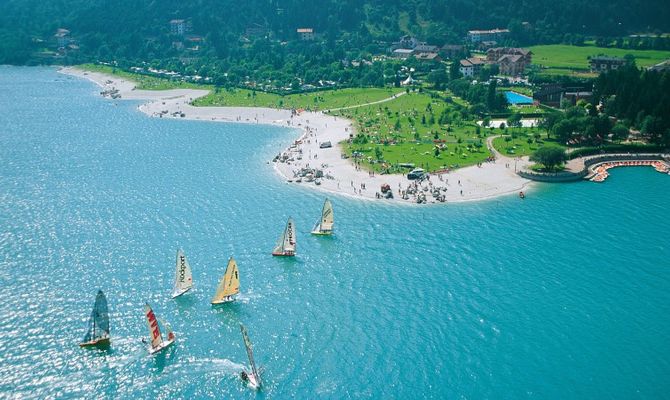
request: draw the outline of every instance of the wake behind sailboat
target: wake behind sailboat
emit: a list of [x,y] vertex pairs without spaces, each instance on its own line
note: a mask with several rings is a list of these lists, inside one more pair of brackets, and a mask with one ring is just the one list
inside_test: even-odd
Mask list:
[[108,306],[106,298],[102,290],[99,290],[97,294],[92,312],[88,322],[89,328],[84,338],[82,343],[79,344],[80,347],[105,347],[110,345],[110,332]]
[[192,276],[192,272],[189,264],[181,248],[177,253],[176,260],[176,269],[175,282],[172,294],[172,299],[182,295],[190,290],[193,286]]
[[323,206],[321,215],[321,219],[317,222],[312,231],[311,234],[316,235],[333,235],[333,230],[334,218],[332,204],[329,199],[326,199]]
[[231,302],[235,300],[235,295],[239,293],[240,282],[238,269],[236,261],[231,257],[229,261],[224,275],[220,281],[215,294],[211,301],[212,305],[222,304],[227,302]]

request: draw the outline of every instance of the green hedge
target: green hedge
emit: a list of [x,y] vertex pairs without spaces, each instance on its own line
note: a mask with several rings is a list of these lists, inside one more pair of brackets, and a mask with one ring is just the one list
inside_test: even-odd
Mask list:
[[658,145],[621,144],[613,144],[615,145],[610,145],[595,147],[586,147],[577,149],[569,153],[568,156],[571,159],[587,156],[608,153],[658,153],[667,152],[669,149],[664,146]]

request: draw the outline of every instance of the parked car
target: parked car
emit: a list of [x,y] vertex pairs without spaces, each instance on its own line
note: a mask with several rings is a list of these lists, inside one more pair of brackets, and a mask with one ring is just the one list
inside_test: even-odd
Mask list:
[[327,142],[323,142],[320,144],[320,148],[331,148],[332,146],[331,142],[329,141],[325,141]]
[[413,180],[424,179],[426,174],[424,169],[418,168],[413,170],[407,175],[408,180]]

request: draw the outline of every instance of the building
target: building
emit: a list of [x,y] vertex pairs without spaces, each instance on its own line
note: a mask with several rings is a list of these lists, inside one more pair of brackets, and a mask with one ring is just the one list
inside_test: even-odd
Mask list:
[[470,43],[475,44],[485,41],[492,41],[499,42],[508,38],[510,31],[507,29],[494,29],[490,30],[474,30],[468,31],[467,41]]
[[531,64],[532,60],[532,53],[530,50],[521,48],[499,47],[495,48],[491,48],[487,50],[487,61],[493,63],[497,62],[502,57],[506,55],[519,55],[523,61],[527,66]]
[[463,55],[464,51],[464,46],[460,45],[447,45],[445,44],[440,50],[440,51],[444,56],[445,57],[449,59],[454,59],[459,58]]
[[434,52],[421,52],[423,53],[414,54],[414,55],[417,60],[431,62],[440,62],[443,60],[442,59],[438,53]]
[[408,35],[404,35],[398,42],[394,42],[395,48],[412,49],[413,49],[421,44],[417,38]]
[[409,49],[401,48],[397,49],[395,49],[392,54],[393,54],[393,57],[401,59],[406,59],[413,55],[413,50]]
[[310,41],[315,39],[315,36],[313,28],[298,28],[296,31],[301,41]]
[[529,49],[501,47],[487,49],[487,62],[491,64],[495,64],[499,66],[501,75],[517,76],[523,74],[525,68],[531,64],[532,60],[532,53]]
[[187,24],[185,20],[181,19],[175,19],[170,21],[170,31],[172,35],[178,35],[180,36],[185,34],[188,30]]
[[70,31],[66,29],[62,28],[59,28],[54,36],[55,41],[58,48],[64,48],[68,46],[72,41],[72,39],[70,36]]
[[461,60],[459,70],[461,74],[465,77],[472,77],[478,75],[482,67],[486,63],[482,59],[478,58],[466,58],[468,59]]
[[617,57],[603,56],[594,56],[596,57],[591,57],[589,61],[591,72],[605,72],[618,69],[619,68],[627,63],[625,59]]
[[533,99],[543,104],[554,107],[560,107],[561,102],[565,93],[565,89],[559,84],[547,84],[542,86],[539,90],[533,92]]
[[414,54],[425,53],[436,53],[439,51],[439,47],[437,46],[425,44],[426,43],[421,43],[416,46],[412,49]]

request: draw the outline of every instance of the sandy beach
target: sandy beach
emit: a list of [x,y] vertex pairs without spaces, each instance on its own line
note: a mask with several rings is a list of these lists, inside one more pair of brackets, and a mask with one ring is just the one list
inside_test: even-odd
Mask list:
[[[518,176],[514,171],[530,164],[527,158],[511,159],[496,152],[496,161],[484,163],[480,166],[472,166],[437,175],[432,174],[420,183],[408,180],[406,175],[378,175],[357,168],[351,159],[342,158],[342,152],[338,143],[349,138],[355,132],[352,121],[318,112],[303,111],[298,113],[280,109],[239,107],[195,107],[190,104],[193,100],[207,94],[208,90],[182,89],[159,91],[136,90],[133,82],[109,75],[66,67],[59,72],[93,81],[100,86],[104,95],[124,100],[142,100],[147,101],[138,108],[151,117],[274,125],[295,129],[300,133],[293,144],[287,149],[277,149],[277,159],[268,161],[287,184],[307,186],[315,189],[362,199],[410,204],[418,204],[416,199],[425,199],[425,204],[482,200],[527,190],[531,182]],[[389,185],[393,195],[392,199],[380,198],[383,184]],[[326,143],[330,141],[331,147],[322,148]],[[490,148],[490,139],[487,143]]]

